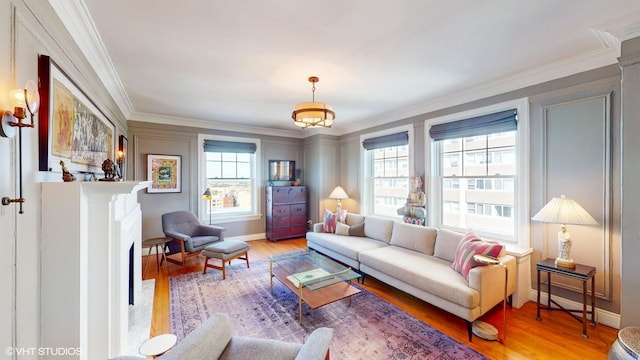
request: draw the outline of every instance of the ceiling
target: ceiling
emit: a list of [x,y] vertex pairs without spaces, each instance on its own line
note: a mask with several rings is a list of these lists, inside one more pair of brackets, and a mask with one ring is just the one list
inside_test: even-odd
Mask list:
[[49,0],[100,76],[128,119],[172,123],[198,123],[223,128],[230,126],[267,130],[272,133],[305,135],[317,130],[300,130],[292,123],[291,113],[296,103],[311,101],[311,85],[307,80],[310,75],[318,76],[315,99],[333,106],[337,119],[329,133],[341,134],[431,111],[617,62],[620,41],[640,35],[640,1],[636,0],[394,0],[322,0],[223,1],[219,0]]

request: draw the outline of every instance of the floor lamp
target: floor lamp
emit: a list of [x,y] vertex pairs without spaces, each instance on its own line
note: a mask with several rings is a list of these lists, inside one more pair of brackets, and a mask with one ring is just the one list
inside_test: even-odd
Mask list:
[[503,331],[502,338],[498,337],[497,329],[488,323],[478,320],[474,321],[473,326],[474,333],[478,336],[487,340],[497,340],[503,344],[506,340],[506,308],[508,292],[508,268],[496,258],[477,254],[473,256],[473,260],[484,265],[499,265],[504,269],[505,273],[504,293],[503,302]]
[[207,188],[205,192],[203,193],[202,198],[209,202],[209,225],[213,224],[212,223],[212,201],[212,197],[211,193],[210,188]]

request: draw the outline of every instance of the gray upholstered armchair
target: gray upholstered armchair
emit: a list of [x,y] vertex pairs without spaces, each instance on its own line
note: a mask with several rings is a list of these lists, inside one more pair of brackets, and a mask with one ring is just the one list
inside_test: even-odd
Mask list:
[[172,252],[180,252],[182,257],[180,261],[171,258],[167,258],[168,261],[184,266],[186,259],[192,256],[197,256],[207,245],[224,240],[223,235],[224,228],[210,225],[202,225],[194,214],[189,211],[178,211],[169,213],[162,214],[162,225],[165,236],[173,239],[177,246],[178,244],[180,249],[170,246]]
[[[265,359],[274,360],[326,360],[330,358],[329,349],[333,334],[333,328],[318,328],[309,335],[304,344],[283,342],[277,340],[232,336],[232,329],[230,321],[226,314],[216,313],[188,335],[172,349],[156,359],[163,360],[179,360],[212,359],[245,360]],[[140,359],[140,357],[126,357],[115,358],[119,360]]]

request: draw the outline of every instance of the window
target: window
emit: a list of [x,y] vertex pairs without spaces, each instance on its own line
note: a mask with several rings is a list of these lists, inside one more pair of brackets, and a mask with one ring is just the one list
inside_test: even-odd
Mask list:
[[411,165],[409,138],[409,131],[401,131],[379,136],[366,138],[363,142],[364,166],[365,170],[364,199],[364,213],[373,214],[384,216],[398,217],[397,209],[406,205],[409,189],[409,180]]
[[203,189],[209,189],[211,193],[210,203],[206,202],[203,207],[203,218],[208,219],[210,215],[217,223],[231,220],[236,221],[244,219],[248,216],[254,216],[258,215],[256,176],[257,172],[256,157],[259,140],[255,139],[236,138],[206,135],[201,135],[201,143],[203,147],[202,159]]
[[505,240],[516,240],[516,220],[514,213],[517,195],[515,187],[518,167],[517,159],[518,121],[517,111],[513,109],[481,116],[465,118],[450,122],[431,126],[429,134],[433,140],[431,159],[435,182],[439,184],[435,189],[439,189],[439,194],[431,194],[440,204],[434,204],[441,209],[437,214],[436,225],[460,231],[472,230],[482,235]]

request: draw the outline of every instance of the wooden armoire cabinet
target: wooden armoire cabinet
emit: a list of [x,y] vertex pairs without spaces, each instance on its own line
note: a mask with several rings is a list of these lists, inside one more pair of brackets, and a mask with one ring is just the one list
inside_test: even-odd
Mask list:
[[268,186],[266,190],[266,235],[268,240],[275,241],[285,239],[305,236],[307,229],[307,188],[304,186]]

